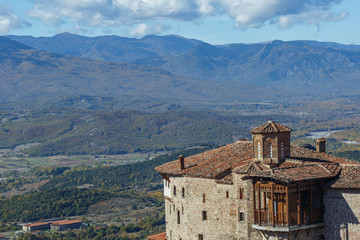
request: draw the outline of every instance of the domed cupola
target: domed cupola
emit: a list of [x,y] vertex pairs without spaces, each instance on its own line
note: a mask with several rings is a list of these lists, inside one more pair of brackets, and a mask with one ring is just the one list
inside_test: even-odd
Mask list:
[[290,133],[292,129],[280,124],[276,123],[272,121],[268,121],[268,122],[257,127],[249,132],[252,133],[254,160],[265,162],[265,163],[278,162],[290,156]]

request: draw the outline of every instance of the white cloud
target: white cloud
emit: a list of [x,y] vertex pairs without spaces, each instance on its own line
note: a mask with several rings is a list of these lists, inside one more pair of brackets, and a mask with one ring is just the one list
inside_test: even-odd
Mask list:
[[303,23],[312,24],[317,24],[322,21],[337,21],[342,19],[347,16],[347,12],[335,13],[330,12],[333,5],[341,3],[344,0],[51,0],[33,0],[34,4],[34,8],[28,12],[29,16],[39,19],[47,24],[60,25],[68,21],[70,21],[82,27],[101,27],[106,28],[126,26],[127,28],[134,27],[132,31],[134,35],[141,35],[145,32],[155,32],[162,28],[154,25],[148,25],[149,22],[159,22],[170,19],[184,21],[197,21],[208,16],[223,15],[227,15],[234,19],[234,28],[248,28],[261,27],[268,24],[277,24],[280,28],[284,28]]
[[0,5],[0,34],[5,34],[9,33],[12,29],[18,29],[27,27],[31,26],[31,24],[25,20],[15,15],[15,14],[12,8],[6,5]]
[[134,28],[130,29],[129,30],[130,35],[134,37],[142,37],[146,35],[155,34],[159,34],[165,32],[169,29],[169,26],[161,23],[157,23],[152,25],[149,25],[141,23],[141,24],[136,25]]
[[237,28],[249,28],[260,27],[269,24],[276,24],[281,28],[290,27],[296,24],[307,23],[315,23],[317,24],[321,21],[337,21],[342,19],[346,16],[345,12],[339,14],[337,18],[333,18],[334,14],[329,12],[332,6],[341,2],[342,0],[284,0],[219,0],[219,4],[235,21],[234,26]]
[[318,25],[321,21],[339,21],[347,17],[348,13],[345,11],[343,11],[337,14],[321,10],[313,10],[315,11],[310,11],[295,15],[295,14],[290,15],[282,16],[278,19],[277,24],[280,28],[288,28],[301,23],[314,24]]

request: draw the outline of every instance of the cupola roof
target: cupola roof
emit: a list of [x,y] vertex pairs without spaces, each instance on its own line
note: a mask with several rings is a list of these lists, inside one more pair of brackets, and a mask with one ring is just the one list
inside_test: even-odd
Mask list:
[[278,123],[276,123],[272,121],[269,121],[251,130],[250,133],[255,134],[273,133],[291,132],[293,130],[290,128],[285,126]]

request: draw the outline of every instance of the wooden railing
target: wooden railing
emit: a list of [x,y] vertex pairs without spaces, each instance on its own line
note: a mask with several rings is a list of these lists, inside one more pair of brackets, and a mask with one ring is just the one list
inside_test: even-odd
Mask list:
[[254,223],[259,225],[270,226],[287,226],[302,225],[306,225],[311,224],[309,211],[290,212],[290,214],[289,218],[290,224],[288,224],[288,213],[286,212],[274,212],[266,211],[265,209],[261,209],[260,212],[256,209],[254,212]]

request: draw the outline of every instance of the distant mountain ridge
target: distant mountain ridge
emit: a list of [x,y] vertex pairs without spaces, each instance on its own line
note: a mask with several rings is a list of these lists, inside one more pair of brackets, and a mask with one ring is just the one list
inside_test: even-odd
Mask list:
[[171,104],[198,104],[215,101],[255,100],[259,97],[270,98],[273,93],[271,89],[259,88],[259,95],[249,95],[248,90],[255,87],[251,84],[237,83],[223,83],[213,80],[196,79],[191,77],[183,77],[158,68],[122,63],[115,63],[52,53],[34,49],[6,38],[0,38],[0,45],[8,50],[0,51],[0,101],[8,102],[41,100],[45,102],[52,98],[78,95],[120,97],[126,96],[139,99],[153,99],[159,102],[165,102]]
[[190,76],[206,79],[212,79],[220,81],[231,81],[251,83],[262,86],[272,87],[276,89],[284,89],[284,87],[290,89],[297,88],[303,92],[307,91],[319,93],[320,88],[329,87],[329,89],[340,89],[350,85],[350,83],[355,84],[345,91],[356,89],[358,94],[359,87],[360,59],[360,51],[331,47],[327,44],[323,46],[305,41],[294,41],[290,42],[274,41],[266,44],[232,44],[227,46],[217,47],[207,44],[200,44],[185,52],[174,56],[164,56],[138,60],[135,63],[151,67],[155,66],[179,75]]
[[108,36],[88,37],[67,33],[63,33],[50,37],[43,37],[21,36],[10,35],[5,37],[30,46],[37,49],[65,55],[69,55],[113,62],[130,62],[138,59],[164,55],[170,55],[183,52],[200,43],[201,41],[192,39],[188,39],[175,35],[161,36],[163,37],[152,35],[146,36],[140,39],[115,36],[114,35]]
[[252,88],[262,92],[263,88],[277,92],[278,94],[269,93],[275,100],[293,94],[297,97],[327,97],[329,92],[336,96],[360,94],[360,45],[350,45],[328,42],[306,41],[291,41],[287,42],[276,40],[263,43],[245,44],[229,44],[216,46],[203,42],[178,36],[147,36],[141,39],[122,38],[115,36],[84,37],[67,33],[45,38],[41,38],[14,36],[7,36],[32,47],[54,52],[98,59],[102,59],[120,62],[130,62],[140,65],[165,70],[179,76],[216,81],[225,84],[250,84],[258,87]]

